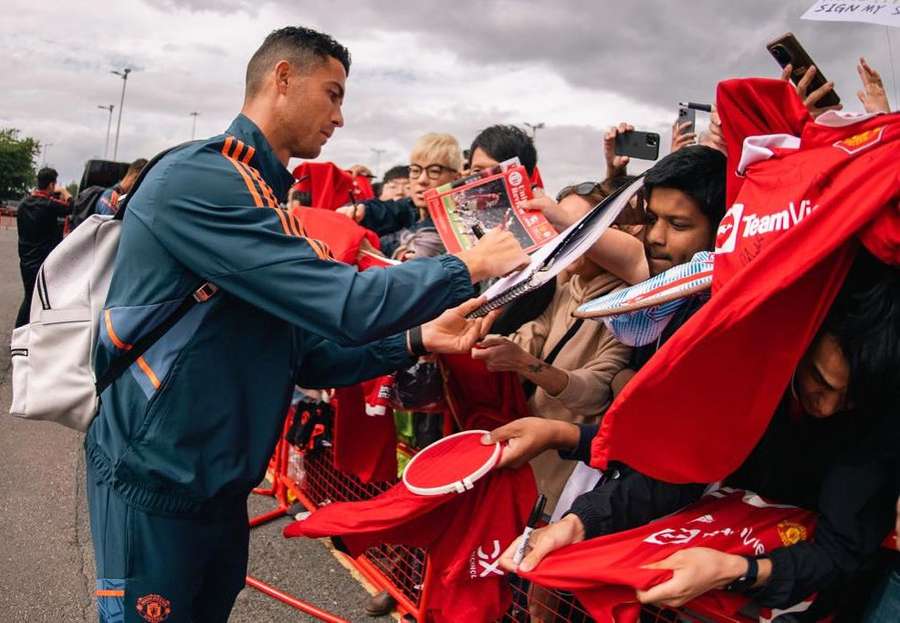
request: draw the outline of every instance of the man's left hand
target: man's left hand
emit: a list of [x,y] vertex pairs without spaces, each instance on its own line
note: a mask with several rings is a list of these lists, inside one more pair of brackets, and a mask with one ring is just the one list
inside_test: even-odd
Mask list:
[[661,605],[671,607],[679,607],[699,596],[713,589],[721,589],[742,576],[747,570],[747,562],[743,557],[725,553],[709,548],[696,547],[682,550],[675,553],[663,560],[643,566],[649,569],[671,569],[674,573],[672,578],[645,591],[637,590],[637,598],[641,603]]
[[476,343],[486,335],[500,311],[496,310],[481,318],[467,319],[466,315],[481,306],[487,300],[483,298],[471,299],[457,307],[446,311],[437,318],[421,326],[424,347],[431,353],[442,354],[457,354],[469,352]]

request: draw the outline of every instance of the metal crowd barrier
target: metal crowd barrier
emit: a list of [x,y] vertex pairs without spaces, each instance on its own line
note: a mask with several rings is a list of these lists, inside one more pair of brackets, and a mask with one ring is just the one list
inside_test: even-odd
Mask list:
[[[398,480],[364,484],[354,477],[340,472],[334,467],[332,451],[328,449],[303,453],[305,477],[300,485],[287,475],[291,445],[282,437],[270,462],[271,486],[254,490],[258,494],[274,497],[276,509],[251,518],[251,528],[282,517],[297,509],[291,498],[298,500],[309,512],[332,502],[357,501],[371,498],[393,486]],[[349,561],[372,585],[387,592],[397,601],[399,613],[406,618],[425,623],[432,580],[428,556],[424,550],[400,545],[382,544]],[[510,608],[498,623],[526,623],[530,621],[549,623],[589,623],[594,621],[573,595],[530,584],[522,578],[510,576],[513,599]],[[701,608],[645,608],[641,612],[641,623],[752,623],[751,619],[744,617],[735,618]],[[345,623],[343,619],[248,575],[246,585],[320,620],[332,623]],[[416,450],[399,443],[398,450],[411,456]],[[283,429],[286,433],[291,423],[289,416]]]

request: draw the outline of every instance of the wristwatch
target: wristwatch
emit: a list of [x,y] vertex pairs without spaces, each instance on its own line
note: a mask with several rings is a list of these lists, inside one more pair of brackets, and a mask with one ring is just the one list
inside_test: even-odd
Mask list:
[[747,561],[748,565],[747,571],[743,575],[732,582],[725,589],[731,591],[741,592],[753,587],[757,580],[758,576],[758,562],[755,557],[745,556],[743,558]]

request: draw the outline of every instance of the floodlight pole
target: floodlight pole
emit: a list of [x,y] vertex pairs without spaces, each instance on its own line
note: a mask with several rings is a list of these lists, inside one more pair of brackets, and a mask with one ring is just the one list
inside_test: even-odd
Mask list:
[[196,128],[197,118],[200,113],[195,111],[188,114],[193,117],[192,125],[191,140],[195,140]]
[[104,110],[108,111],[108,122],[105,145],[104,155],[104,159],[108,159],[108,152],[111,129],[111,120],[114,107],[113,103],[108,105],[98,105],[97,107]]
[[49,148],[54,145],[51,143],[43,143],[41,147],[42,161],[42,167],[47,164],[47,153],[49,152]]
[[376,159],[375,172],[377,176],[380,170],[380,166],[381,156],[386,153],[387,149],[371,148],[369,149],[375,153]]
[[121,71],[113,70],[111,73],[121,77],[123,81],[117,124],[117,129],[115,139],[113,160],[117,160],[117,154],[119,139],[122,116],[123,111],[125,94],[128,76],[133,69],[126,67]]

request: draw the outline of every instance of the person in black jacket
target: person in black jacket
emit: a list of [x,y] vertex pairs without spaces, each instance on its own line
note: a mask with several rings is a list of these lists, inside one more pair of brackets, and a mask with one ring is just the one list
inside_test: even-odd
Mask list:
[[[875,564],[880,545],[893,526],[898,487],[897,414],[900,410],[900,270],[876,264],[868,254],[861,257],[815,339],[799,363],[764,436],[738,470],[725,480],[726,485],[751,490],[774,501],[816,510],[819,515],[814,539],[770,551],[758,560],[758,577],[752,585],[740,587],[764,607],[786,608],[818,592],[817,602],[806,614],[804,620],[814,620],[835,609],[845,612],[862,610],[848,588],[855,575]],[[706,484],[670,484],[650,478],[623,464],[611,464],[597,487],[577,498],[565,518],[531,537],[532,550],[519,568],[532,569],[545,555],[569,543],[634,528],[698,500]],[[745,558],[703,548],[688,548],[656,564],[676,571],[672,580],[637,594],[641,602],[678,606],[711,589],[728,587],[747,573],[751,563]],[[527,417],[493,431],[490,441],[509,441],[500,464],[517,465],[550,446],[560,449],[562,457],[589,462],[591,442],[597,433],[597,426],[578,426]],[[510,547],[500,564],[513,571]]]
[[63,186],[57,186],[58,173],[54,169],[44,167],[37,173],[37,188],[20,202],[17,213],[18,245],[20,268],[24,290],[24,298],[18,313],[15,328],[28,324],[32,296],[38,271],[41,265],[53,249],[62,240],[62,230],[59,220],[72,212],[73,200],[69,192]]

